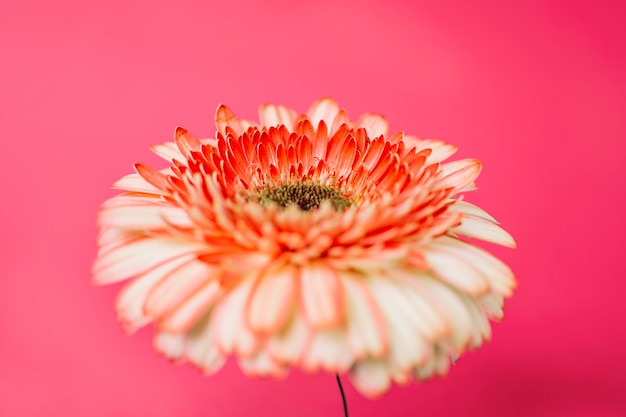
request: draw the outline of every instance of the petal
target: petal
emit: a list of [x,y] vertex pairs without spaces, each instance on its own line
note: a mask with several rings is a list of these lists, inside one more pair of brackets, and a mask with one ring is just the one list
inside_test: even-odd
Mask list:
[[295,120],[297,117],[297,113],[293,110],[284,106],[268,104],[263,104],[259,110],[259,119],[262,127],[266,127],[277,126],[283,124],[289,131],[293,130]]
[[327,126],[332,126],[335,118],[339,112],[339,107],[338,103],[334,100],[330,98],[326,97],[318,100],[313,103],[307,112],[307,115],[313,126],[318,126],[319,122],[323,120]]
[[248,357],[254,355],[258,346],[258,341],[256,337],[247,327],[245,321],[245,306],[256,280],[256,276],[250,275],[237,284],[235,288],[225,295],[220,301],[211,317],[211,325],[214,329],[216,343],[222,354],[226,354],[237,353],[238,355]]
[[355,360],[347,343],[345,332],[341,329],[318,330],[313,334],[304,356],[301,361],[302,368],[309,372],[314,372],[320,369],[330,373],[343,373],[349,370]]
[[214,342],[212,327],[208,325],[208,320],[204,320],[203,322],[186,335],[186,353],[189,360],[201,369],[204,374],[209,375],[215,373],[223,366],[226,361],[226,357],[221,355]]
[[354,128],[365,128],[369,137],[372,138],[376,138],[380,136],[385,136],[385,137],[389,135],[389,123],[386,118],[380,115],[376,114],[367,113],[362,115],[359,119],[354,125]]
[[402,139],[406,144],[408,149],[415,147],[417,152],[418,152],[424,149],[431,149],[431,153],[428,157],[428,164],[431,164],[443,161],[451,156],[457,151],[457,147],[439,140],[427,139],[423,140],[411,135],[407,135]]
[[445,318],[450,327],[450,339],[456,352],[463,350],[471,339],[473,334],[477,329],[471,318],[471,314],[458,293],[436,279],[424,276],[412,283],[437,310],[439,314]]
[[144,306],[144,310],[146,314],[156,320],[180,306],[184,301],[212,279],[215,274],[215,267],[201,261],[195,260],[184,264],[172,271],[154,287],[152,288]]
[[184,354],[185,342],[183,335],[175,335],[163,332],[159,333],[156,333],[153,341],[154,349],[171,360],[178,361],[182,359]]
[[494,291],[505,296],[510,296],[516,285],[514,274],[508,266],[487,252],[469,243],[463,241],[459,239],[447,236],[441,236],[428,245],[434,248],[441,248],[446,251],[454,254],[469,264],[478,271],[488,280],[490,285]]
[[445,250],[445,247],[427,247],[423,249],[422,253],[432,271],[440,278],[452,286],[470,295],[475,296],[486,293],[490,290],[489,282],[485,279],[481,273],[463,258],[456,255]]
[[116,310],[120,321],[124,329],[128,333],[132,333],[152,320],[144,314],[144,304],[152,288],[166,276],[180,266],[193,260],[194,256],[184,256],[158,266],[150,270],[146,273],[138,277],[124,287],[118,295],[116,301]]
[[247,323],[252,331],[266,333],[272,333],[278,331],[283,328],[293,308],[295,299],[296,289],[297,271],[293,266],[283,266],[278,269],[269,269],[258,279],[257,283],[251,293],[251,296],[246,306]]
[[386,354],[388,347],[388,341],[383,318],[380,312],[379,308],[374,299],[360,277],[353,277],[343,273],[342,278],[346,295],[347,305],[347,326],[346,330],[348,343],[353,353],[357,360],[361,360],[368,356],[379,358]]
[[340,127],[344,124],[348,125],[349,123],[349,118],[347,113],[345,110],[341,109],[337,114],[334,119],[334,120],[331,125],[330,123],[328,126],[330,130],[329,133],[331,136],[338,131]]
[[390,377],[389,372],[385,364],[380,361],[372,360],[369,360],[357,363],[351,371],[349,375],[350,379],[357,390],[366,397],[372,398],[376,398],[387,392],[390,387]]
[[222,288],[218,281],[213,281],[206,284],[164,318],[159,324],[159,328],[172,333],[187,332],[202,316],[208,312],[214,303],[222,293]]
[[423,324],[419,323],[420,318],[406,301],[400,292],[401,288],[393,285],[389,277],[376,278],[372,276],[367,283],[370,291],[374,296],[384,317],[389,336],[389,360],[398,368],[408,372],[412,368],[428,360],[432,354],[432,345],[424,340]]
[[175,142],[167,142],[159,144],[153,145],[150,148],[153,152],[162,158],[170,161],[175,159],[180,160],[184,159],[183,155],[178,148]]
[[427,364],[416,369],[415,377],[420,380],[424,380],[429,378],[433,376],[433,374],[445,375],[449,369],[450,357],[449,353],[440,349],[435,351],[435,355]]
[[464,217],[460,225],[453,228],[451,231],[471,238],[474,238],[512,248],[517,246],[515,241],[511,235],[499,226],[489,221],[484,221],[476,218],[468,217]]
[[454,188],[457,192],[462,190],[473,183],[478,176],[482,168],[481,164],[478,160],[472,159],[465,159],[441,165],[440,177],[435,184],[435,189]]
[[337,272],[332,268],[322,262],[318,262],[302,267],[300,274],[300,293],[301,307],[305,318],[311,327],[315,329],[339,325],[344,320],[345,314],[345,305],[343,289],[340,284]]
[[125,205],[118,204],[114,205],[106,205],[101,208],[97,215],[98,222],[101,226],[112,227],[128,230],[154,230],[163,229],[173,224],[182,227],[192,227],[194,224],[184,209],[166,204],[160,201],[152,203],[139,204],[130,202]]
[[448,211],[464,213],[464,217],[469,216],[476,217],[493,223],[498,224],[495,218],[494,218],[485,211],[479,207],[466,201],[458,200],[453,204],[448,207]]
[[164,195],[162,189],[156,187],[148,182],[138,174],[134,173],[135,174],[129,174],[123,177],[114,183],[110,188],[124,190],[157,195]]
[[216,110],[215,119],[216,127],[219,133],[220,133],[226,138],[227,134],[226,128],[231,128],[237,136],[243,132],[242,128],[238,120],[232,110],[226,106],[221,103]]
[[206,245],[174,238],[145,238],[134,241],[111,250],[104,255],[97,258],[92,266],[93,283],[100,285],[113,283],[139,275],[159,265],[182,256],[199,253]]
[[267,344],[267,350],[271,356],[280,362],[289,364],[297,362],[310,342],[311,333],[302,316],[298,314],[294,314],[286,329],[282,332],[276,333],[272,335]]
[[201,152],[202,146],[201,142],[192,134],[183,128],[178,126],[175,131],[175,142],[183,156],[188,159],[191,157],[191,152]]
[[138,174],[149,183],[155,187],[166,192],[169,188],[167,177],[164,173],[144,164],[138,163],[134,166],[137,173]]
[[238,362],[240,367],[244,373],[250,376],[271,376],[275,378],[283,378],[287,376],[288,370],[283,366],[282,366],[274,360],[264,351],[260,351],[252,357],[240,358]]
[[405,271],[394,270],[390,276],[390,283],[394,284],[400,289],[406,303],[408,303],[408,309],[401,300],[394,300],[399,309],[406,311],[407,316],[411,316],[414,325],[419,332],[423,334],[426,339],[433,342],[449,333],[449,325],[445,318],[419,289],[419,285],[415,282],[425,278],[430,279],[425,274]]

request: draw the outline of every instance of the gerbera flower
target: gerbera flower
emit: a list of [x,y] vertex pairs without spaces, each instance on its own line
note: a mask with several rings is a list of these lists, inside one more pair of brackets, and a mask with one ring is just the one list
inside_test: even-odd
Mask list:
[[219,105],[216,115],[217,139],[200,140],[181,127],[176,130],[175,141],[153,146],[153,151],[171,163],[161,171],[136,163],[135,172],[122,178],[112,187],[126,191],[104,203],[98,213],[99,251],[93,266],[93,282],[102,285],[132,279],[117,297],[116,310],[124,329],[130,333],[149,323],[155,324],[155,348],[175,361],[189,361],[207,373],[218,371],[228,356],[236,357],[244,373],[282,377],[294,366],[310,372],[348,373],[357,390],[370,398],[387,392],[392,381],[401,384],[446,373],[452,357],[479,346],[490,337],[490,319],[502,318],[503,299],[511,295],[515,282],[510,268],[463,237],[514,247],[514,241],[487,212],[463,200],[461,194],[472,189],[482,165],[474,158],[443,163],[457,148],[440,141],[420,139],[400,133],[390,134],[386,118],[366,113],[353,123],[333,99],[325,98],[315,102],[304,116],[280,105],[261,105],[259,123],[237,119],[228,107]]

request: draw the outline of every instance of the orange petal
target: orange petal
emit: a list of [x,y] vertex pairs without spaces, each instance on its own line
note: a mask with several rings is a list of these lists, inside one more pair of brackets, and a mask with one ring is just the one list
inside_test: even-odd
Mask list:
[[197,152],[202,152],[202,145],[200,141],[192,134],[183,128],[178,126],[175,131],[175,141],[180,151],[184,157],[190,159],[192,151]]
[[193,330],[193,332],[186,334],[186,353],[189,360],[201,369],[204,374],[209,375],[218,371],[223,366],[226,361],[226,356],[222,355],[215,345],[213,328],[204,322],[198,326],[199,328]]
[[350,379],[357,390],[366,397],[373,398],[379,397],[389,390],[391,382],[389,372],[386,365],[383,362],[374,360],[369,360],[355,364],[349,375]]
[[435,184],[436,189],[454,188],[456,191],[460,191],[471,185],[478,176],[482,168],[481,164],[478,160],[472,159],[465,159],[441,165],[440,170],[440,178]]
[[227,137],[227,127],[231,128],[237,136],[241,134],[243,130],[238,120],[232,110],[226,106],[221,103],[216,110],[215,119],[216,127],[219,133],[220,133],[225,137]]
[[215,267],[199,260],[184,264],[171,272],[151,290],[144,306],[145,313],[156,320],[178,307],[191,295],[214,277],[215,273]]
[[262,333],[270,333],[278,331],[283,328],[294,305],[296,289],[296,270],[291,266],[282,266],[278,270],[273,268],[268,270],[260,277],[251,293],[246,306],[246,312],[247,322],[251,330]]
[[140,163],[135,163],[134,167],[137,173],[149,183],[158,188],[164,191],[168,191],[168,184],[167,177],[164,173],[157,170],[147,165]]
[[314,332],[303,357],[300,364],[307,372],[315,372],[322,369],[330,373],[342,374],[349,370],[355,361],[347,343],[345,333],[342,328],[319,330]]
[[447,251],[443,248],[437,247],[430,250],[426,247],[422,252],[431,270],[440,278],[455,288],[473,296],[481,295],[487,292],[491,289],[489,283],[477,269],[460,257]]
[[338,103],[334,100],[328,97],[317,100],[313,103],[307,112],[307,115],[313,125],[313,126],[317,126],[320,121],[324,120],[327,126],[332,126],[335,118],[339,112],[339,107]]
[[294,124],[297,114],[294,110],[284,106],[268,104],[263,104],[259,110],[259,119],[262,127],[266,127],[284,125],[288,130],[293,130]]
[[180,152],[175,142],[166,142],[160,144],[152,145],[150,148],[153,152],[162,158],[171,161],[175,159],[183,159],[183,155]]
[[258,342],[257,338],[250,330],[245,322],[245,306],[255,283],[255,276],[248,276],[240,281],[235,288],[234,288],[222,298],[211,317],[210,326],[214,327],[214,333],[217,346],[223,354],[227,354],[236,353],[242,356],[248,357],[254,355],[257,350]]
[[363,282],[361,277],[350,277],[345,273],[341,278],[346,293],[347,337],[350,348],[357,360],[361,360],[369,356],[375,358],[379,358],[385,355],[388,349],[388,340],[383,318],[376,302],[371,294]]
[[267,349],[271,356],[282,363],[293,363],[299,360],[310,341],[311,337],[311,332],[309,327],[300,314],[294,314],[290,322],[285,330],[281,332],[272,334],[267,343]]
[[183,256],[200,252],[205,245],[200,243],[182,241],[176,238],[148,238],[135,241],[110,250],[104,255],[97,258],[92,267],[93,283],[100,285],[113,283],[143,274],[149,270],[170,260]]
[[222,292],[222,288],[218,280],[205,283],[203,287],[197,290],[189,297],[176,307],[165,317],[159,323],[159,329],[172,333],[176,333],[187,332],[202,316],[208,312]]
[[354,125],[354,128],[365,128],[370,138],[376,138],[382,135],[386,137],[389,135],[389,123],[386,118],[380,115],[376,114],[367,113],[362,115],[359,119]]
[[152,320],[144,314],[144,308],[145,301],[154,286],[170,273],[184,264],[192,261],[193,256],[187,256],[176,259],[154,268],[135,279],[121,290],[116,299],[116,309],[118,317],[126,332],[132,333]]
[[345,309],[344,293],[336,271],[322,262],[318,262],[302,267],[300,274],[300,297],[303,313],[308,323],[314,328],[321,328],[335,326],[341,323],[344,319]]
[[463,217],[461,224],[453,229],[452,231],[468,237],[475,238],[489,242],[495,243],[506,247],[515,248],[517,244],[511,235],[499,226],[489,221],[485,221],[477,218],[467,217]]
[[162,189],[146,181],[143,177],[138,174],[134,173],[135,174],[129,174],[121,178],[112,185],[111,188],[116,189],[150,194],[157,195],[163,195],[164,193]]

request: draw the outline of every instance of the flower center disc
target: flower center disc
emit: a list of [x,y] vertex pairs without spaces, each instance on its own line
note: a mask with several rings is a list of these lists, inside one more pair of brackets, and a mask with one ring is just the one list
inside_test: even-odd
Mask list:
[[293,204],[297,205],[301,210],[308,211],[318,207],[325,201],[329,201],[336,210],[340,211],[351,205],[351,200],[346,197],[338,190],[329,186],[308,182],[298,182],[294,183],[284,183],[276,187],[271,187],[267,186],[259,191],[258,198],[259,202],[264,206],[272,202],[278,204],[281,208],[285,208]]

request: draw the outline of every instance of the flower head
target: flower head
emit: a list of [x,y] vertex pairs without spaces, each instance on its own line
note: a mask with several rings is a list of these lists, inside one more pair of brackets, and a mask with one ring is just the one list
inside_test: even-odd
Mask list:
[[304,116],[284,106],[266,105],[260,107],[260,123],[237,119],[229,108],[219,105],[216,115],[217,139],[200,140],[183,128],[176,129],[175,142],[155,145],[152,151],[170,162],[169,168],[159,171],[141,163],[113,186],[126,191],[104,203],[98,213],[99,251],[93,266],[94,283],[105,284],[131,279],[116,300],[118,318],[128,333],[154,322],[156,348],[171,359],[191,362],[209,374],[218,370],[228,356],[235,356],[246,374],[284,376],[290,368],[349,374],[356,388],[366,396],[376,396],[388,391],[391,381],[401,384],[446,373],[452,356],[477,347],[490,337],[489,319],[501,319],[503,299],[511,294],[516,282],[508,266],[461,237],[475,238],[511,247],[515,242],[484,210],[463,200],[460,194],[472,189],[482,166],[473,158],[443,163],[457,148],[441,141],[423,140],[400,133],[390,134],[386,118],[367,113],[353,123],[332,98],[317,100]]

